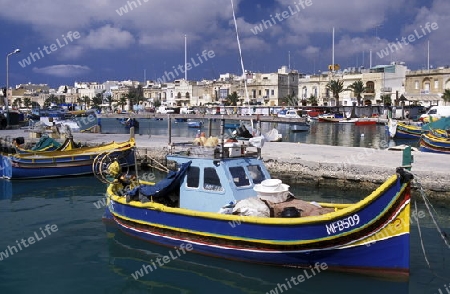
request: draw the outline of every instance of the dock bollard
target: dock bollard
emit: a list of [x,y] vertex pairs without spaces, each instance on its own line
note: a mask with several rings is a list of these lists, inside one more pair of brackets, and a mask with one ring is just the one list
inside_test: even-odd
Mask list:
[[412,164],[414,161],[413,155],[411,153],[411,146],[407,146],[403,151],[402,162],[402,167],[410,171],[412,166]]

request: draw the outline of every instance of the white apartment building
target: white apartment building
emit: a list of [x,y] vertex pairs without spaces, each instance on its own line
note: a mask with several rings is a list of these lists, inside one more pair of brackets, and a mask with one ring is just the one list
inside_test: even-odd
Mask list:
[[[402,63],[393,63],[389,65],[380,65],[367,69],[361,69],[355,68],[339,71],[334,73],[328,72],[315,75],[301,77],[299,80],[299,87],[300,99],[307,99],[312,95],[316,97],[319,105],[336,106],[336,101],[332,94],[327,88],[327,84],[332,80],[342,80],[344,89],[356,81],[361,80],[367,89],[364,93],[361,94],[363,103],[372,105],[381,104],[383,95],[395,95],[390,98],[394,100],[397,92],[401,94],[405,92],[405,78],[407,67]],[[339,103],[343,106],[350,106],[357,100],[352,91],[344,91],[339,96]]]

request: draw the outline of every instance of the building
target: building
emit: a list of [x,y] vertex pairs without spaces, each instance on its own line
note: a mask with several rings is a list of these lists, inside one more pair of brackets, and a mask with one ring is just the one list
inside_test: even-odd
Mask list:
[[406,73],[406,81],[404,97],[411,103],[420,104],[424,106],[441,105],[444,103],[442,96],[446,89],[450,89],[450,67],[440,67],[436,69],[410,71]]
[[[327,88],[328,83],[332,80],[339,80],[343,81],[343,88],[346,89],[352,84],[357,81],[362,81],[367,90],[362,94],[362,100],[365,105],[383,104],[383,98],[390,98],[394,101],[396,94],[404,92],[405,78],[407,67],[402,63],[393,63],[389,65],[379,65],[369,69],[355,68],[351,68],[338,71],[334,73],[330,72],[320,73],[316,75],[308,75],[300,77],[299,82],[299,91],[301,100],[307,100],[312,96],[317,99],[318,105],[331,106],[336,106],[336,100],[331,92]],[[357,99],[352,91],[346,90],[339,94],[339,102],[340,106],[351,106]]]

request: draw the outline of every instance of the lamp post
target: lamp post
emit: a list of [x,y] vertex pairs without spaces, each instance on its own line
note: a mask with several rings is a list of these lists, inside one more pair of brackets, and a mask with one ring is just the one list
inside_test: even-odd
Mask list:
[[5,103],[7,114],[7,124],[6,128],[9,129],[10,127],[10,122],[9,103],[9,61],[9,56],[20,52],[20,49],[15,49],[14,51],[7,54],[6,59],[6,98]]

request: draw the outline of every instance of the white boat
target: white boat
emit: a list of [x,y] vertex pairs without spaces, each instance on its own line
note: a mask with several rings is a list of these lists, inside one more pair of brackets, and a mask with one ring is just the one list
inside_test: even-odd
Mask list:
[[291,132],[305,132],[310,130],[310,125],[307,123],[299,123],[301,124],[297,124],[291,125]]

